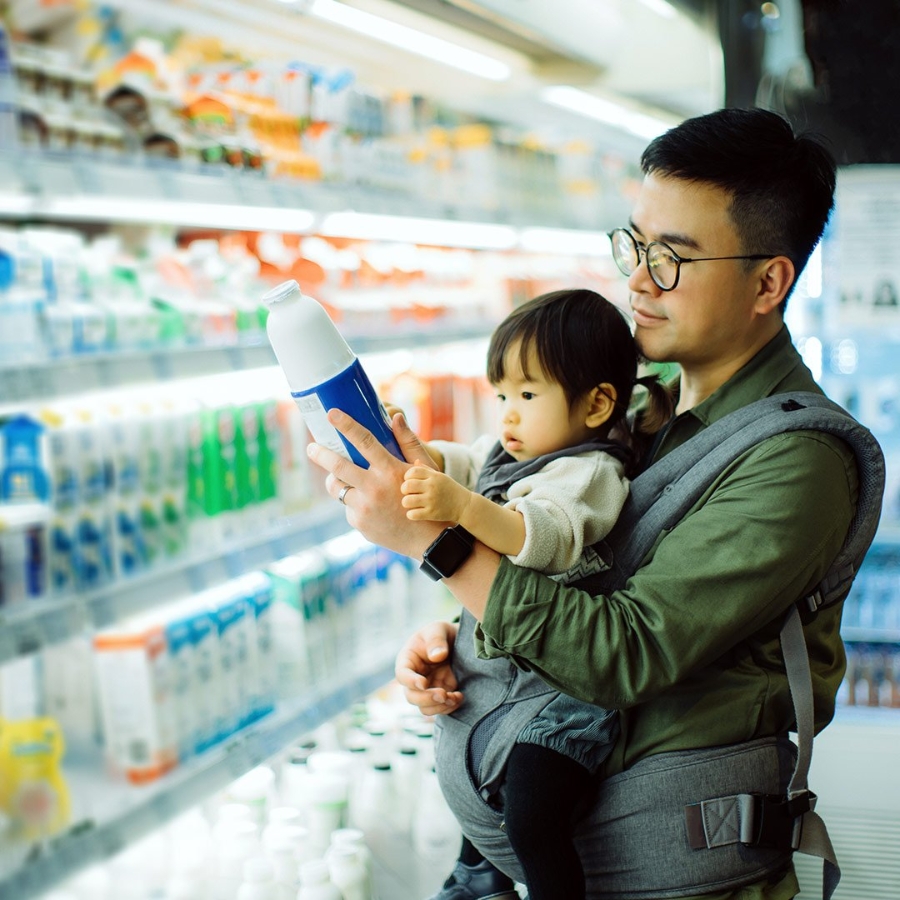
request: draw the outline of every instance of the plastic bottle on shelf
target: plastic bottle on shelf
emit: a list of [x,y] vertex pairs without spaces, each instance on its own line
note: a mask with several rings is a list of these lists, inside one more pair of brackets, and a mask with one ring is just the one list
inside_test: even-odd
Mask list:
[[251,810],[251,819],[260,829],[268,819],[267,813],[273,793],[275,778],[275,772],[268,766],[257,766],[230,784],[226,791],[226,795],[229,800],[246,805]]
[[238,890],[236,900],[278,900],[278,892],[274,877],[274,870],[271,861],[264,857],[254,857],[245,862],[243,868],[243,880]]
[[417,748],[412,746],[401,746],[394,755],[391,762],[393,777],[393,784],[396,801],[397,819],[397,828],[402,832],[409,832],[412,824],[413,813],[421,779],[420,757]]
[[327,861],[331,880],[340,891],[344,900],[371,900],[371,894],[368,873],[359,853],[352,845],[339,845],[331,848],[327,857]]
[[355,803],[352,809],[354,826],[369,834],[381,831],[396,831],[395,810],[395,797],[393,787],[393,781],[390,763],[384,762],[375,762],[363,773],[354,799]]
[[[344,828],[332,832],[331,843],[326,859],[330,862],[331,854],[340,850],[349,849],[353,851],[365,871],[365,887],[367,900],[374,897],[374,887],[373,858],[372,853],[365,841],[364,833],[359,828]],[[337,881],[332,873],[333,880]]]
[[368,464],[350,444],[346,443],[325,417],[329,408],[340,408],[374,434],[379,441],[400,459],[404,459],[391,430],[389,421],[369,379],[356,356],[341,335],[326,311],[315,299],[302,293],[296,280],[283,283],[267,293],[262,300],[268,308],[267,332],[276,356],[285,374],[292,394],[311,433],[318,443],[366,468]]
[[328,865],[324,860],[314,860],[300,866],[300,887],[295,900],[343,900],[341,892],[337,886],[331,881]]
[[261,854],[257,827],[251,820],[235,822],[224,840],[217,843],[214,876],[212,880],[212,900],[235,900],[243,879],[243,867],[247,861]]
[[310,844],[316,852],[323,853],[329,845],[331,832],[345,826],[348,801],[349,782],[346,775],[336,772],[313,772],[308,783],[309,804],[308,809],[308,821]]
[[219,808],[216,815],[216,820],[211,833],[215,842],[220,841],[230,834],[235,823],[253,822],[253,813],[248,805],[244,803],[231,801],[223,803]]
[[312,859],[308,830],[299,826],[292,826],[282,830],[264,844],[264,850],[273,867],[273,876],[276,886],[278,900],[295,900],[299,886],[299,867]]
[[284,830],[295,827],[303,827],[303,814],[299,808],[291,806],[279,806],[269,810],[267,822],[262,835],[262,841],[264,845],[278,837]]
[[458,823],[444,800],[435,771],[431,769],[423,773],[420,793],[415,813],[412,829],[412,842],[415,849],[422,857],[436,859],[452,858],[459,846],[461,838],[461,833]]

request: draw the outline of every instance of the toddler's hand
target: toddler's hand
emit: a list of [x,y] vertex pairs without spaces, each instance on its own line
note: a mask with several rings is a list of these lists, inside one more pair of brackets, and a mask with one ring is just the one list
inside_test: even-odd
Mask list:
[[406,470],[401,488],[402,498],[402,505],[407,511],[407,519],[446,522],[460,522],[469,498],[470,492],[443,473],[422,465],[415,465]]

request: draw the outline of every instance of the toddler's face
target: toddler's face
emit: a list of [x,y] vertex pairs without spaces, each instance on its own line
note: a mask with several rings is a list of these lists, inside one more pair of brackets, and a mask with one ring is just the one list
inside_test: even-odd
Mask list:
[[593,432],[585,423],[588,406],[587,397],[570,407],[562,387],[559,383],[549,380],[543,372],[533,351],[529,353],[526,365],[529,374],[523,372],[520,357],[519,345],[515,344],[510,349],[504,362],[504,376],[499,383],[493,385],[499,401],[499,437],[503,447],[515,460],[524,461],[580,443],[588,439]]

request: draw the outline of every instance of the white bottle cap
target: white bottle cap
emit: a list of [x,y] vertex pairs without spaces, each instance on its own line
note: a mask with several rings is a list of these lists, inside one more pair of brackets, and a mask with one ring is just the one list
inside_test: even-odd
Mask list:
[[331,837],[331,843],[333,847],[340,845],[355,845],[364,843],[364,834],[362,830],[357,828],[341,828],[332,832]]

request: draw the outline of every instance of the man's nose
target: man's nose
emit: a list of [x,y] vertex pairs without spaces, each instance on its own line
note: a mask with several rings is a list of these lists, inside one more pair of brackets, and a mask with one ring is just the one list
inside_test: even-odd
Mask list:
[[642,293],[657,294],[661,293],[661,289],[656,284],[650,276],[649,268],[647,262],[647,254],[643,253],[637,268],[628,277],[627,283],[629,290],[635,293]]

